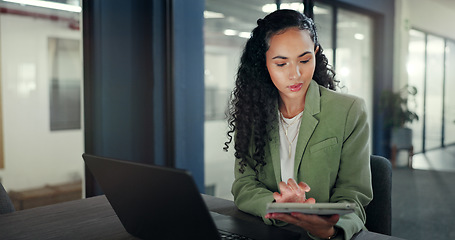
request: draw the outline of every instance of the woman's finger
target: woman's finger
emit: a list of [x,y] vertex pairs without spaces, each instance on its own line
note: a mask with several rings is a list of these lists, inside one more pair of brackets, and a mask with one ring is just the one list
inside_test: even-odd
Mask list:
[[280,182],[279,185],[280,193],[282,194],[286,194],[291,192],[292,191],[289,187],[285,182]]
[[310,186],[304,182],[300,182],[299,185],[299,186],[303,191],[308,192],[311,190]]
[[312,204],[316,203],[316,200],[313,198],[309,198],[305,200],[304,203]]
[[287,183],[289,188],[294,191],[297,195],[301,195],[305,193],[303,189],[301,189],[295,180],[291,178],[289,178]]
[[299,223],[299,219],[289,214],[281,213],[273,213],[268,217],[270,218],[278,220],[292,224],[297,225]]
[[282,197],[282,195],[280,193],[276,192],[274,192],[273,194],[273,198],[276,199],[274,200],[278,202]]

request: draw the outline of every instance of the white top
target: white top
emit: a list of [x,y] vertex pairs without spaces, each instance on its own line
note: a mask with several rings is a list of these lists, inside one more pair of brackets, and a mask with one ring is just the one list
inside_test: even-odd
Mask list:
[[[303,111],[294,117],[290,119],[286,118],[279,113],[279,123],[280,147],[281,176],[282,181],[287,182],[289,178],[294,178],[294,172],[295,156],[296,148],[302,115]],[[287,129],[287,137],[285,132]],[[289,150],[289,145],[292,147]]]

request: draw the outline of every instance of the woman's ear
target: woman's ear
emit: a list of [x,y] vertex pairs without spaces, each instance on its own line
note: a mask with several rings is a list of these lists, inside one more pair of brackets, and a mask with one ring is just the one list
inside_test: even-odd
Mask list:
[[317,53],[319,49],[319,45],[316,45],[315,47],[314,54],[316,54]]

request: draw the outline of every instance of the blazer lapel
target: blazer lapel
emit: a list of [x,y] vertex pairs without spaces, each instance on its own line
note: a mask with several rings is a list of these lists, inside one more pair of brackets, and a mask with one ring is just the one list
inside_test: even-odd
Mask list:
[[297,172],[299,168],[303,158],[304,153],[307,147],[309,140],[317,126],[319,121],[312,116],[320,112],[320,96],[319,85],[313,80],[312,80],[306,95],[305,102],[305,107],[301,121],[295,156],[294,172],[294,176],[297,176]]
[[[294,176],[297,176],[297,171],[299,168],[306,148],[309,140],[311,137],[319,121],[312,116],[320,112],[320,96],[319,85],[313,80],[312,80],[308,89],[305,101],[305,107],[301,121],[295,157],[294,172]],[[276,123],[269,125],[268,131],[272,140],[269,143],[270,152],[274,171],[274,175],[278,186],[278,185],[281,180],[281,172],[280,149],[280,141],[279,130]],[[278,104],[277,107],[278,110]]]

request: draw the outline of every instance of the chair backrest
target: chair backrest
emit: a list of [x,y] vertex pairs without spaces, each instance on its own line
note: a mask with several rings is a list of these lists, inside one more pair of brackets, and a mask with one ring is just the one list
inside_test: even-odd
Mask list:
[[391,201],[392,179],[392,169],[391,162],[386,158],[379,156],[371,155],[370,162],[372,177],[373,199],[365,209],[366,213],[366,228],[370,231],[388,235],[391,235],[391,220],[392,212]]
[[0,214],[3,214],[13,212],[15,211],[14,207],[9,197],[2,184],[0,182]]

